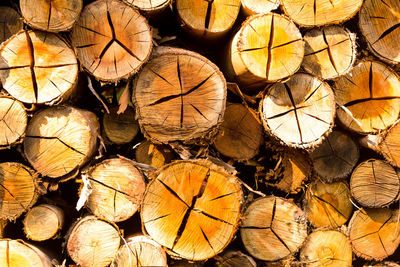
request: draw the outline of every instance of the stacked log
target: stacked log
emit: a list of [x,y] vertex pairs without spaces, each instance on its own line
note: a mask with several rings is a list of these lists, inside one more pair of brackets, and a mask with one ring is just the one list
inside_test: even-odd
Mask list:
[[400,5],[398,0],[142,0],[8,0],[0,9],[0,266],[14,267],[41,266],[284,266],[396,266],[400,261],[400,216],[398,207],[400,196],[400,96],[399,55]]

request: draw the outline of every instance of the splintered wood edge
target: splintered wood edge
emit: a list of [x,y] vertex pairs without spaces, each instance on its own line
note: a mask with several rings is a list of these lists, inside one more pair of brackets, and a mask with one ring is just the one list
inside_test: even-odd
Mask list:
[[[224,168],[215,164],[208,160],[204,159],[198,159],[194,160],[175,160],[170,163],[163,166],[157,170],[149,174],[149,178],[152,179],[148,185],[147,183],[146,190],[144,194],[145,196],[151,184],[155,182],[158,175],[171,166],[176,164],[185,163],[196,164],[210,169],[215,172],[221,173],[227,178],[233,182],[231,183],[236,183],[240,189],[242,188],[240,181],[236,176],[230,173]],[[244,191],[240,190],[239,210],[237,223],[233,227],[230,237],[224,246],[220,250],[215,252],[215,254],[209,258],[213,257],[221,252],[227,247],[237,234],[240,225],[243,218],[242,215],[242,210],[244,202],[244,197],[243,192]],[[159,244],[171,257],[179,260],[184,259],[181,256],[170,249]],[[141,224],[143,234],[157,243],[147,232],[144,223]],[[143,214],[144,213],[140,212],[140,219],[143,223],[143,219]],[[140,211],[141,211],[144,201],[143,200],[141,204]],[[207,260],[203,259],[202,261]]]
[[[259,112],[264,129],[268,135],[275,144],[280,145],[286,147],[305,149],[310,152],[314,150],[316,146],[320,145],[325,138],[332,132],[335,124],[336,114],[338,112],[334,112],[332,122],[328,130],[316,140],[312,142],[304,144],[286,143],[278,137],[273,134],[266,121],[263,114],[263,103],[265,96],[267,96],[269,91],[273,88],[272,83],[271,86],[267,87],[267,91],[263,96],[259,103],[259,108],[258,112]],[[326,82],[322,80],[316,76],[310,75],[317,79],[322,83],[329,87],[332,91],[333,96],[334,94],[333,88]],[[287,81],[287,80],[281,82],[283,83]],[[311,75],[306,73],[304,74]],[[336,102],[333,103],[336,105]],[[336,110],[336,107],[333,109]],[[304,72],[299,72],[302,73]]]
[[[132,101],[135,107],[135,118],[139,123],[140,128],[141,132],[147,140],[149,140],[154,144],[167,144],[171,142],[182,142],[185,144],[193,144],[199,141],[211,144],[215,138],[217,134],[223,119],[226,107],[227,89],[226,81],[224,84],[223,93],[222,108],[221,113],[219,114],[217,123],[212,127],[208,131],[202,135],[185,140],[172,140],[165,142],[160,141],[150,136],[139,121],[142,119],[140,112],[139,105],[135,96],[135,89],[132,95]],[[218,67],[212,61],[201,55],[195,52],[188,50],[166,46],[160,46],[155,48],[154,48],[150,58],[148,62],[161,56],[166,55],[185,55],[195,57],[208,64],[212,67],[217,75],[225,82],[225,77]],[[136,88],[138,81],[140,75],[136,75],[136,77],[133,82],[133,88]]]
[[134,0],[122,0],[123,2],[129,6],[131,6],[143,12],[144,12],[145,15],[151,16],[163,11],[166,8],[171,4],[171,0],[165,0],[161,5],[148,8],[139,7],[138,5],[134,3],[136,1]]

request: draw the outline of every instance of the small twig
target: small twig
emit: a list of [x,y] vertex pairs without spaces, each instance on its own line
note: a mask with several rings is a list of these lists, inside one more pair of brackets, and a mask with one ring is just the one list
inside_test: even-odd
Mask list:
[[253,189],[248,185],[240,179],[238,177],[239,182],[248,190],[253,193],[259,195],[263,197],[265,197],[267,196],[263,193],[259,191]]
[[105,109],[107,113],[111,113],[110,112],[107,106],[100,97],[94,89],[92,85],[92,83],[90,77],[87,77],[88,81],[88,86],[93,95],[99,100]]
[[360,123],[355,117],[354,117],[352,113],[347,107],[340,105],[338,105],[340,108],[354,120],[358,126],[362,127],[361,121]]

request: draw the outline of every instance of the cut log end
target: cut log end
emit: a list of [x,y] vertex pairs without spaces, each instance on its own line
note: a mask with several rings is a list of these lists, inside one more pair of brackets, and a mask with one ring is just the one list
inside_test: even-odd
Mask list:
[[242,198],[242,192],[237,178],[231,175],[221,168],[204,159],[197,161],[182,161],[169,164],[162,168],[148,186],[142,203],[141,214],[143,229],[158,243],[167,248],[170,254],[178,257],[196,261],[204,260],[213,257],[225,248],[231,240],[237,228],[240,216],[240,209]]
[[137,77],[132,100],[135,104],[137,115],[142,131],[146,137],[157,142],[166,143],[178,140],[188,143],[207,135],[213,135],[213,129],[221,122],[225,108],[226,94],[226,82],[224,76],[212,62],[197,53],[181,49],[169,48],[160,48],[155,55],[143,69]]
[[312,1],[308,0],[281,0],[281,2],[284,12],[298,24],[305,27],[321,26],[323,25],[340,23],[349,19],[355,15],[361,7],[363,3],[363,0],[349,0],[345,1],[341,0],[322,0],[318,1],[316,0]]
[[83,67],[97,79],[107,82],[114,82],[119,80],[128,78],[137,72],[140,68],[149,58],[152,50],[152,37],[150,28],[145,18],[138,13],[135,9],[117,0],[98,0],[86,6],[82,12],[77,24],[73,28],[71,38],[73,45],[77,51],[77,55]]
[[329,85],[310,75],[306,74],[296,74],[288,81],[284,83],[277,83],[271,86],[268,92],[260,103],[260,111],[263,123],[267,131],[276,139],[284,144],[292,147],[311,148],[322,142],[324,136],[330,132],[334,124],[335,108],[335,102],[334,95]]
[[224,115],[224,120],[220,127],[222,131],[217,135],[213,144],[220,153],[231,158],[238,160],[246,160],[254,157],[257,153],[263,141],[263,131],[261,123],[255,113],[255,112],[241,104],[231,104],[227,106]]
[[374,143],[378,145],[376,147],[374,150],[383,155],[386,160],[395,167],[400,168],[400,121],[397,121],[393,126],[389,128],[386,134],[382,136],[379,136],[377,142]]
[[268,261],[275,261],[293,254],[297,252],[307,236],[307,220],[305,215],[301,209],[291,202],[285,199],[272,196],[258,199],[251,204],[245,212],[243,221],[240,232],[243,243],[247,251],[253,256],[258,259]]
[[318,228],[323,227],[327,227],[333,229],[337,228],[345,224],[350,217],[353,211],[353,207],[349,199],[350,197],[350,190],[348,184],[345,182],[339,182],[329,183],[315,182],[310,185],[306,192],[304,200],[304,210],[308,218],[312,225]]
[[140,10],[145,16],[151,18],[149,19],[155,18],[156,15],[158,15],[163,11],[171,4],[171,0],[122,0],[127,4],[133,6]]
[[27,124],[27,114],[23,105],[19,101],[11,99],[7,97],[0,97],[0,147],[8,147],[18,142],[25,133],[25,131]]
[[349,223],[349,235],[352,245],[353,250],[357,256],[361,257],[368,260],[375,260],[380,261],[394,253],[398,247],[400,242],[398,214],[398,210],[394,211],[386,208],[381,208],[379,209],[368,209],[356,211]]
[[308,236],[304,246],[300,252],[300,256],[301,262],[311,267],[323,266],[338,267],[352,267],[352,249],[350,241],[347,236],[340,232],[331,230],[327,231],[320,230],[312,233]]
[[265,14],[279,7],[279,1],[277,0],[241,0],[241,6],[243,11],[246,16],[249,16],[257,14]]
[[159,168],[171,162],[175,158],[175,154],[172,149],[167,146],[163,145],[156,145],[151,143],[150,141],[146,140],[139,145],[136,149],[135,154],[136,161],[152,166],[158,169]]
[[36,206],[29,210],[24,219],[24,231],[28,239],[35,241],[42,241],[57,237],[57,233],[61,230],[64,220],[64,214],[62,209],[54,205],[42,204],[43,205]]
[[43,267],[49,267],[53,266],[50,257],[48,256],[37,248],[21,240],[0,239],[0,265],[3,266],[24,267],[28,266]]
[[0,49],[0,79],[4,88],[8,93],[21,102],[38,104],[55,102],[66,97],[75,89],[78,78],[78,66],[76,57],[73,51],[64,40],[55,34],[38,31],[21,31],[3,43]]
[[388,206],[397,199],[400,191],[400,183],[398,173],[391,165],[381,160],[372,159],[363,162],[358,165],[351,176],[350,185],[352,195],[362,206],[374,208]]
[[139,125],[135,118],[135,112],[133,108],[129,107],[122,113],[120,114],[117,113],[119,107],[110,107],[110,113],[104,114],[102,122],[104,132],[108,140],[115,144],[120,145],[126,144],[130,142],[135,138],[139,131]]
[[14,220],[31,207],[37,200],[39,196],[36,186],[37,182],[36,179],[37,175],[29,168],[19,163],[5,162],[0,164],[0,178],[1,184],[0,198],[1,202],[0,211],[0,219]]
[[355,35],[343,27],[335,26],[330,26],[328,27],[314,29],[306,33],[304,37],[305,43],[305,54],[302,66],[306,71],[323,79],[332,79],[347,73],[351,69],[356,57],[356,52]]
[[0,6],[0,24],[4,24],[0,28],[0,43],[4,42],[5,41],[13,35],[23,29],[23,22],[19,14],[13,9],[9,7],[5,6]]
[[87,175],[91,185],[92,192],[88,198],[86,205],[91,212],[98,217],[114,222],[124,221],[132,216],[138,209],[142,200],[145,187],[145,182],[143,176],[133,164],[128,160],[117,158],[102,161],[91,169],[86,175]]
[[253,258],[239,251],[229,251],[222,254],[216,265],[218,267],[235,267],[239,266],[244,267],[256,267],[257,265]]
[[86,216],[75,224],[71,229],[66,245],[68,253],[74,262],[81,266],[95,266],[104,267],[108,266],[113,260],[118,251],[120,244],[120,238],[118,230],[112,225],[102,220],[100,220],[93,216]]
[[327,136],[327,138],[314,150],[310,154],[313,164],[315,172],[322,181],[329,182],[342,179],[349,175],[357,163],[360,156],[359,147],[357,143],[348,135],[341,131],[335,130]]
[[97,148],[97,140],[99,128],[97,117],[91,112],[67,106],[59,106],[50,108],[37,112],[29,123],[26,132],[26,136],[24,140],[24,152],[26,157],[33,167],[41,174],[52,178],[56,178],[64,176],[79,168],[93,156]]
[[376,133],[389,127],[397,120],[400,109],[400,81],[398,75],[387,66],[376,61],[361,61],[347,74],[338,78],[335,84],[335,92],[336,100],[339,106],[337,113],[339,120],[343,126],[350,130],[363,134]]
[[48,0],[20,0],[20,6],[21,12],[25,22],[30,26],[37,29],[50,32],[57,32],[66,31],[72,28],[73,25],[77,20],[82,9],[83,4],[83,0],[60,0],[56,1]]

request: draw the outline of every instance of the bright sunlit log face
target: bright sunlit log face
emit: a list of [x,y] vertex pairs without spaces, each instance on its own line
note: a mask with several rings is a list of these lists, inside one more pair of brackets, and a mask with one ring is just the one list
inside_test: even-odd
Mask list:
[[220,252],[230,241],[237,227],[239,218],[242,193],[236,178],[206,161],[180,161],[165,166],[148,186],[142,205],[141,214],[144,230],[155,240],[160,244],[169,249],[171,253],[183,258],[196,261],[210,258]]

